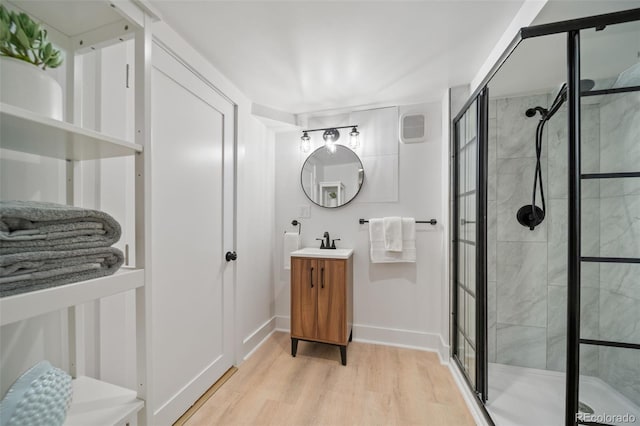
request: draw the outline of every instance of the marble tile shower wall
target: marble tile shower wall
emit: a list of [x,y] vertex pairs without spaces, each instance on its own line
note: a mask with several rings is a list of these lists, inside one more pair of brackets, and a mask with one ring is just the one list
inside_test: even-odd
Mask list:
[[[568,152],[567,117],[567,110],[565,105],[548,124],[549,150],[549,194],[550,200],[548,268],[548,309],[547,344],[547,369],[565,372],[566,354],[567,275],[567,248],[568,230],[567,213],[568,193],[567,156]],[[600,182],[596,180],[582,180],[582,253],[599,257],[600,235]],[[584,336],[599,332],[599,281],[600,265],[596,263],[583,263],[581,270],[581,334]],[[600,171],[600,113],[598,104],[588,105],[584,104],[581,109],[582,130],[581,135],[581,168],[583,173],[594,173]],[[598,376],[599,352],[596,347],[584,346],[581,349],[581,374],[593,376]]]
[[[640,344],[640,264],[602,264],[600,268],[599,307],[599,331],[587,336],[600,339]],[[640,178],[602,180],[600,191],[600,238],[599,255],[617,257],[640,257]],[[609,95],[600,104],[600,168],[602,172],[640,171],[640,94],[635,92],[627,94]],[[640,406],[640,350],[601,347],[599,351],[599,377]]]
[[[549,221],[545,221],[533,231],[524,228],[516,220],[516,212],[522,206],[530,202],[535,166],[535,139],[537,119],[525,117],[524,111],[531,107],[540,106],[547,107],[548,95],[496,99],[490,103],[489,143],[489,165],[488,212],[490,219],[488,225],[489,263],[488,267],[489,295],[490,328],[489,337],[489,354],[490,362],[538,368],[546,368],[547,308],[547,228]],[[542,161],[543,181],[547,181],[547,139],[545,134]]]
[[[562,109],[547,125],[544,133],[541,163],[545,193],[547,214],[546,220],[533,231],[520,225],[516,219],[517,209],[530,202],[535,168],[535,135],[539,117],[527,118],[524,113],[529,107],[540,106],[547,107],[552,100],[550,94],[535,95],[492,100],[490,104],[489,125],[488,238],[488,252],[489,362],[544,369],[563,370],[565,361],[566,329],[566,246],[567,234],[566,109]],[[599,171],[599,112],[597,106],[588,106],[583,111],[584,123],[583,136],[583,171]],[[583,250],[599,250],[599,183],[592,180],[583,190],[583,204],[590,213],[585,218]],[[583,320],[583,327],[598,332],[599,284],[599,269],[597,265],[586,265],[583,274],[588,287],[583,292],[583,309],[590,314]],[[581,367],[583,374],[596,375],[598,368],[598,349],[587,348]],[[539,196],[536,203],[541,206]]]

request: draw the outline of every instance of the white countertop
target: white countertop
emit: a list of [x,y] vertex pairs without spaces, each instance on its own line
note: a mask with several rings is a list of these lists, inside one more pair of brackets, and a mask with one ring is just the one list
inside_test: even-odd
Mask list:
[[330,249],[308,248],[304,248],[291,252],[292,257],[322,258],[331,259],[347,259],[351,257],[353,253],[353,249],[347,249],[343,248],[337,249]]

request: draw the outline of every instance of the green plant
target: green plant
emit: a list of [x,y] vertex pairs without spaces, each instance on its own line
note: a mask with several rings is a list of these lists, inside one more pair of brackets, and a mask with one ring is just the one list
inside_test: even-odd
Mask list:
[[334,199],[338,197],[337,196],[336,192],[330,192],[329,194],[330,198]]
[[53,47],[51,43],[47,40],[47,31],[34,21],[26,14],[7,10],[4,5],[0,5],[0,56],[12,57],[30,63],[43,69],[50,68],[56,68],[62,64],[62,57],[61,52]]

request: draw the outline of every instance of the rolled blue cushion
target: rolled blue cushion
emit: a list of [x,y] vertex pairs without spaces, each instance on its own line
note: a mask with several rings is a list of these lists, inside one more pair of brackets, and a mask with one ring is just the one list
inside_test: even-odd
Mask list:
[[63,424],[72,398],[72,377],[62,370],[52,366],[48,361],[41,361],[22,374],[9,389],[0,403],[0,426],[58,426]]

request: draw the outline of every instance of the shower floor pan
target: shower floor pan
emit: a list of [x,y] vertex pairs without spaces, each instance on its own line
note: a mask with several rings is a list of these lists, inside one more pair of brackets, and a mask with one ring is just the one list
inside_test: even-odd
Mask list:
[[[486,406],[497,426],[564,426],[565,374],[559,372],[489,363],[489,396]],[[609,424],[640,426],[640,408],[599,378],[588,376],[580,376],[580,401],[592,408],[596,415],[628,414],[635,417],[635,422],[609,422]]]

